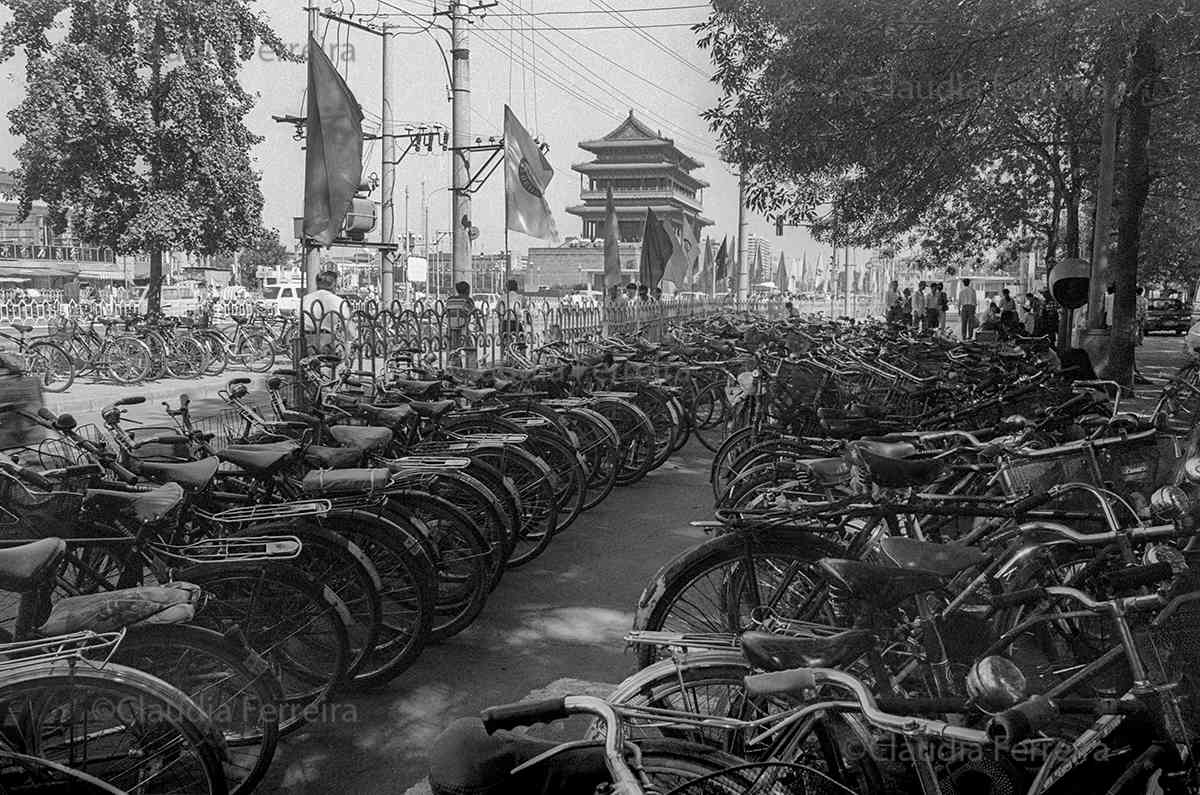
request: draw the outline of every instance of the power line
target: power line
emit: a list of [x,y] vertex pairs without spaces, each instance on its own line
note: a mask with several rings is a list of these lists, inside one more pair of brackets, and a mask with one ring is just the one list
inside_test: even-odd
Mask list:
[[[686,10],[705,8],[712,9],[711,3],[694,4],[635,8],[622,10],[622,13],[637,13],[661,11]],[[562,10],[558,11],[545,11],[537,12],[538,17],[557,15],[596,15],[607,12],[584,10]],[[483,16],[504,17],[519,16],[519,14],[486,12]],[[409,0],[414,3],[417,0]]]
[[615,19],[622,22],[623,26],[635,31],[643,38],[670,55],[680,63],[709,80],[709,75],[702,69],[674,50],[643,31],[643,27],[658,27],[656,26],[638,26],[631,21],[618,10],[609,5],[605,0],[588,0],[591,4],[603,10]]
[[[569,51],[552,41],[546,41],[565,56],[566,60],[557,56],[551,50],[546,50],[547,54],[568,71],[573,73],[586,84],[594,83],[605,87],[612,93],[631,105],[640,109],[645,116],[673,129],[679,129],[682,136],[691,139],[690,145],[709,151],[712,145],[700,136],[690,133],[679,123],[667,117],[644,108],[637,99],[614,85],[603,76],[584,64],[577,61]],[[536,36],[530,36],[533,49],[537,49]],[[534,63],[534,74],[537,75],[537,67]],[[489,27],[480,29],[495,30]]]

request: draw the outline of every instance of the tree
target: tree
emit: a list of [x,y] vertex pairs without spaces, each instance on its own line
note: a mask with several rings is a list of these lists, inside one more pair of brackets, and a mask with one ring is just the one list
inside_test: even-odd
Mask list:
[[257,269],[262,268],[274,271],[280,270],[291,264],[294,258],[291,252],[281,243],[277,230],[264,228],[259,230],[252,241],[240,253],[237,276],[239,283],[248,288],[252,288],[258,285]]
[[[158,310],[164,251],[177,250],[206,255],[232,251],[251,239],[259,228],[263,199],[249,151],[260,140],[243,123],[254,99],[238,84],[238,69],[265,44],[279,59],[296,60],[247,0],[5,0],[14,16],[0,31],[0,60],[23,48],[26,56],[26,97],[9,115],[12,133],[24,139],[17,151],[16,185],[25,214],[35,199],[45,200],[57,230],[69,227],[80,240],[124,253],[149,252],[151,265],[148,304]],[[66,36],[52,43],[48,34],[67,13]]]

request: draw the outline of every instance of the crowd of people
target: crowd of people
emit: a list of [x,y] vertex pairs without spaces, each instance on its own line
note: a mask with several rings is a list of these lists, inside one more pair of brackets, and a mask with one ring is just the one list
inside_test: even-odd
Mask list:
[[915,288],[907,287],[901,290],[898,281],[892,281],[885,294],[886,320],[891,323],[906,326],[918,331],[945,331],[947,314],[952,306],[957,309],[959,318],[958,334],[961,339],[970,339],[979,331],[992,332],[1004,336],[1055,336],[1058,328],[1059,309],[1048,289],[1026,292],[1019,302],[1007,287],[994,295],[984,297],[984,307],[980,310],[980,297],[969,278],[962,278],[952,299],[947,284],[920,280]]

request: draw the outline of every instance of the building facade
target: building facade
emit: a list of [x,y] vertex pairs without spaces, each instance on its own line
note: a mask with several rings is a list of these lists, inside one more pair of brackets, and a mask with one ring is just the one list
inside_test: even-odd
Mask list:
[[592,160],[571,166],[580,176],[580,204],[567,208],[568,213],[580,218],[580,235],[567,238],[561,246],[529,249],[528,289],[594,286],[603,269],[603,245],[607,190],[611,187],[617,216],[623,281],[636,280],[640,258],[640,243],[647,212],[651,208],[671,233],[680,234],[684,229],[702,241],[705,228],[714,223],[702,215],[704,190],[709,184],[693,174],[703,163],[682,152],[671,139],[648,127],[631,112],[619,126],[601,138],[579,142],[580,147],[594,156]]

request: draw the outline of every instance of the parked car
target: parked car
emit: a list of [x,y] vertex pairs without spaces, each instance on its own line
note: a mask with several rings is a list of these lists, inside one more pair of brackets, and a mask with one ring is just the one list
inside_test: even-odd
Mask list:
[[301,303],[301,285],[284,283],[275,285],[265,286],[262,290],[263,297],[261,302],[264,306],[278,314],[286,312],[291,313],[298,313]]
[[[174,285],[162,285],[160,295],[160,310],[163,315],[173,317],[186,317],[199,311],[201,307],[201,295],[196,286],[189,284],[178,284]],[[145,287],[139,287],[136,295],[139,314],[146,314],[148,307]]]
[[1155,298],[1149,300],[1144,332],[1149,333],[1157,331],[1170,331],[1177,335],[1181,335],[1187,332],[1192,325],[1191,309],[1179,299],[1175,298]]

